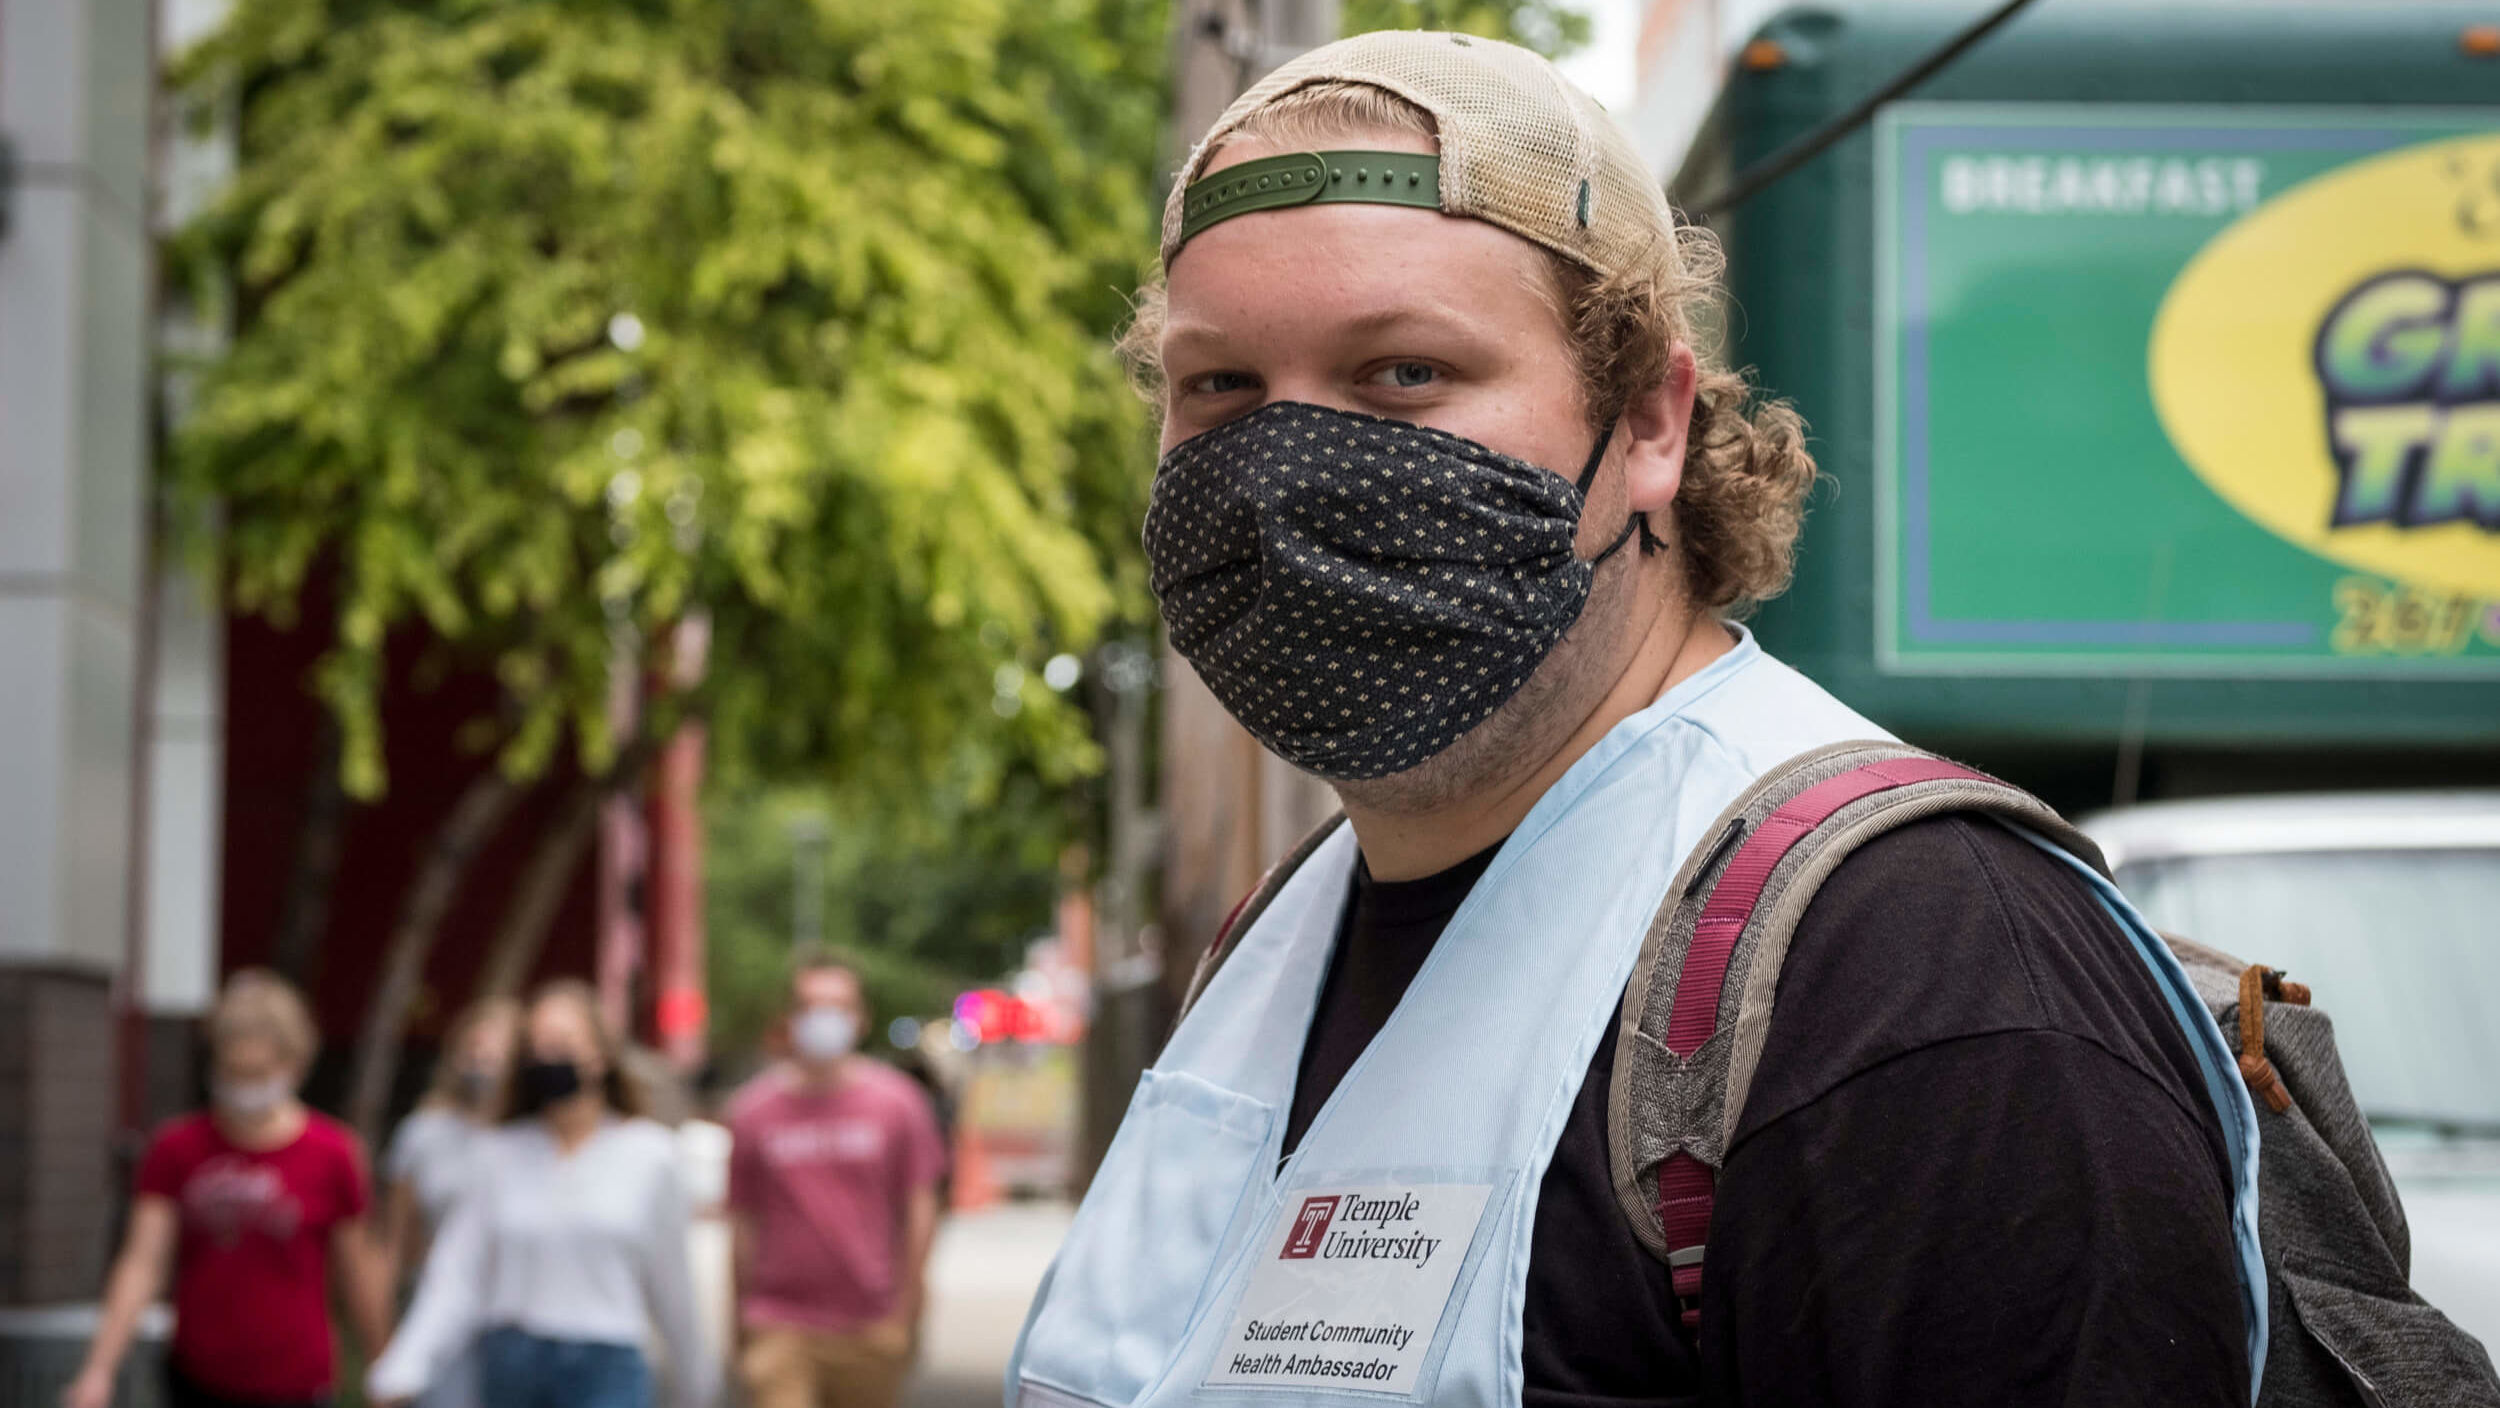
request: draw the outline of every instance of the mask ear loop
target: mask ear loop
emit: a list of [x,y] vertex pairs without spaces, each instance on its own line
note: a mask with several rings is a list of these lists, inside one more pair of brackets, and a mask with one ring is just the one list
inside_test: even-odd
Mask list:
[[[1589,561],[1592,567],[1602,564],[1623,547],[1637,529],[1641,539],[1643,555],[1664,551],[1666,544],[1651,531],[1646,514],[1637,512],[1629,515],[1623,528],[1609,545]],[[1610,447],[1615,423],[1610,421],[1603,429],[1575,483],[1584,500],[1601,466],[1605,454]]]
[[1575,482],[1575,486],[1585,499],[1601,467],[1603,458],[1610,446],[1615,426],[1615,422],[1610,422],[1603,428]]

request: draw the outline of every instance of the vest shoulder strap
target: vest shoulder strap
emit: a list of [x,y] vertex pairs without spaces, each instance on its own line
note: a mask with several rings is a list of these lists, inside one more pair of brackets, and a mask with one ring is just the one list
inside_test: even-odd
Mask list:
[[1703,1260],[1716,1182],[1768,1032],[1780,968],[1797,925],[1823,880],[1859,845],[1899,826],[1947,812],[1989,814],[2031,829],[2095,867],[2106,869],[2095,846],[2031,794],[1977,771],[1896,742],[1863,740],[1820,747],[1775,766],[1727,808],[1688,857],[1651,923],[1623,1000],[1608,1105],[1611,1174],[1620,1207],[1642,1244],[1667,1263],[1685,1323],[1697,1324]]
[[1290,879],[1346,819],[1340,811],[1325,819],[1272,866],[1254,889],[1236,904],[1196,963],[1192,976],[1174,1020],[1175,1026],[1188,1015],[1235,945],[1238,938],[1255,924]]

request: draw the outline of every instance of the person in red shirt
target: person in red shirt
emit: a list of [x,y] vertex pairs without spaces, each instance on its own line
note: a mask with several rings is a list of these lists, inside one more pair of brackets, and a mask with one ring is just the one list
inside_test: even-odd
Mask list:
[[100,1323],[82,1368],[64,1396],[64,1408],[109,1408],[117,1373],[142,1311],[171,1282],[176,1320],[168,1367],[167,1399],[172,1408],[327,1404],[335,1382],[328,1279],[336,1266],[353,1326],[367,1353],[378,1353],[389,1331],[382,1260],[365,1227],[370,1189],[363,1149],[351,1130],[304,1107],[295,1093],[317,1047],[317,1032],[299,996],[284,981],[262,970],[243,970],[230,979],[208,1021],[212,1061],[212,1109],[173,1119],[158,1131],[142,1159],[126,1240],[111,1274]]
[[742,1089],[727,1113],[733,1140],[727,1203],[734,1227],[742,1374],[751,1408],[894,1408],[908,1370],[923,1302],[923,1275],[938,1216],[936,1186],[944,1167],[944,1149],[928,1099],[908,1075],[854,1051],[867,1016],[857,973],[827,956],[807,954],[794,967],[791,1008],[784,1030],[791,1058]]

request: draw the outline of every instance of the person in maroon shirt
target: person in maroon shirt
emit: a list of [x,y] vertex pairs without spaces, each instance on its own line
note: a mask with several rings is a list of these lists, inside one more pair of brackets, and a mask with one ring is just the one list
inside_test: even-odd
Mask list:
[[895,1408],[910,1364],[923,1305],[924,1271],[938,1220],[937,1184],[946,1159],[930,1102],[912,1078],[853,1049],[866,1025],[866,1005],[857,973],[829,956],[809,952],[794,960],[792,1003],[783,1031],[791,1060],[759,1077],[735,1097],[727,1119],[733,1138],[727,1199],[733,1229],[741,1372],[750,1408]]
[[246,969],[230,979],[208,1021],[213,1073],[211,1110],[173,1119],[158,1131],[142,1159],[126,1240],[111,1274],[100,1323],[82,1369],[64,1396],[64,1408],[109,1408],[116,1376],[142,1311],[171,1282],[176,1320],[168,1367],[168,1400],[173,1408],[326,1404],[332,1392],[334,1371],[328,1280],[335,1265],[354,1330],[367,1354],[378,1353],[388,1334],[387,1288],[381,1256],[365,1225],[371,1189],[362,1148],[351,1130],[305,1108],[295,1093],[317,1047],[316,1030],[296,991],[271,973]]

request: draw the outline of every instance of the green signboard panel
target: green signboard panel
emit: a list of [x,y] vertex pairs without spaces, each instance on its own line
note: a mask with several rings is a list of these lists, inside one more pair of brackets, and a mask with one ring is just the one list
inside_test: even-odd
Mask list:
[[1887,108],[1876,131],[1877,662],[1886,673],[2500,678],[2500,113],[2467,110],[1918,103]]

